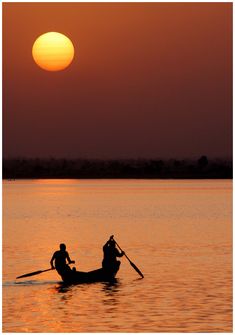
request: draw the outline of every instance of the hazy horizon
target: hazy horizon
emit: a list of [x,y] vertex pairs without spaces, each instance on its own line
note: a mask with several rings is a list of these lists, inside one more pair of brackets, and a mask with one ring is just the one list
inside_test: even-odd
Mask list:
[[44,160],[51,160],[49,159],[56,160],[99,160],[103,161],[120,160],[162,160],[166,161],[173,160],[179,160],[194,161],[199,159],[203,156],[205,156],[210,160],[227,160],[229,161],[233,159],[233,157],[225,156],[217,156],[212,157],[205,154],[202,154],[198,156],[186,157],[173,157],[175,156],[169,157],[165,156],[167,157],[160,156],[162,157],[155,156],[143,157],[145,156],[139,157],[91,157],[87,156],[87,157],[83,156],[81,157],[75,156],[73,157],[59,156],[58,157],[52,156],[7,156],[3,157],[3,160],[13,160],[20,159],[33,160],[37,159]]

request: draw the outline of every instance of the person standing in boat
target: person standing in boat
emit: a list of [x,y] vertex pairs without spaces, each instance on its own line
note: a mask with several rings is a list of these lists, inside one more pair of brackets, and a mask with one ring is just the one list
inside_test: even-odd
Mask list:
[[107,271],[114,272],[118,271],[121,262],[117,260],[117,257],[121,257],[125,254],[124,251],[120,252],[119,251],[116,247],[116,243],[113,238],[113,234],[103,247],[104,259],[103,257],[102,265],[103,269]]
[[[67,272],[72,271],[68,264],[66,262],[67,260],[69,264],[73,264],[76,262],[71,260],[67,251],[66,250],[66,245],[62,243],[61,245],[60,243],[60,250],[56,251],[53,255],[50,262],[52,270],[53,269],[55,268],[60,275],[62,275]],[[54,260],[55,262],[55,267],[54,264]]]

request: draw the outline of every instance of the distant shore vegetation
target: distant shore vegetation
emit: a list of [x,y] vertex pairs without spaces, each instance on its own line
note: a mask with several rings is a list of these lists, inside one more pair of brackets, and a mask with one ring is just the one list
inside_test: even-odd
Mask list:
[[195,160],[185,160],[171,159],[167,160],[157,159],[121,159],[117,160],[81,159],[53,159],[55,158],[43,159],[38,158],[32,159],[21,158],[9,159],[3,159],[3,179],[18,179],[59,178],[82,179],[97,179],[101,178],[106,179],[118,178],[147,179],[232,179],[232,160],[208,159],[207,156],[202,156]]

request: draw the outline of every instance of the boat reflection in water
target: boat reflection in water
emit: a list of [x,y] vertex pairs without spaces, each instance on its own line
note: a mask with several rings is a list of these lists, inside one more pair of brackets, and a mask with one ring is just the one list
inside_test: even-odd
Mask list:
[[81,287],[93,285],[98,285],[101,289],[104,292],[111,295],[112,294],[119,291],[121,284],[120,280],[116,278],[113,278],[115,279],[111,282],[105,282],[87,283],[73,284],[69,284],[62,282],[58,283],[53,289],[55,292],[60,293],[70,293],[74,291],[72,290],[78,290],[83,288]]

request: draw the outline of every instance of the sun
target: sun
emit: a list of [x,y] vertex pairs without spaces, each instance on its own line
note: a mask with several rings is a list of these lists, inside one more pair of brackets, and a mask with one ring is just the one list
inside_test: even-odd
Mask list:
[[74,47],[70,39],[63,34],[56,32],[48,32],[43,34],[36,39],[33,45],[32,50],[32,55],[35,62],[39,67],[45,70],[50,71],[59,71],[64,69],[68,67],[71,63],[74,57]]

